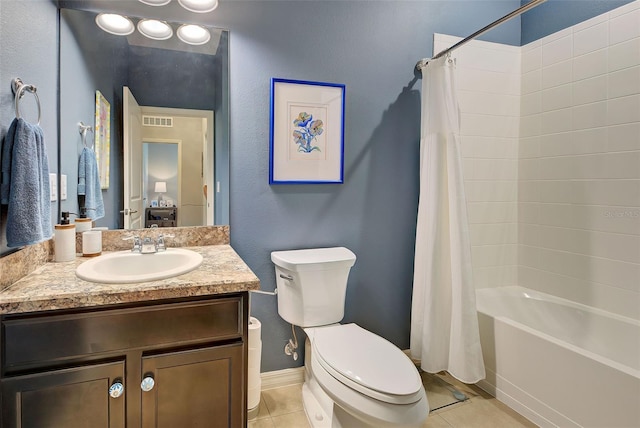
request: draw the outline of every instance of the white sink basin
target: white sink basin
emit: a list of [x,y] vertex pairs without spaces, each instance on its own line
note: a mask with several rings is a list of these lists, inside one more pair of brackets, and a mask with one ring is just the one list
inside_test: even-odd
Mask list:
[[178,248],[170,248],[165,251],[149,254],[134,253],[128,250],[103,255],[82,263],[76,270],[76,275],[83,280],[102,283],[130,283],[150,281],[168,278],[180,275],[196,269],[201,265],[203,258],[199,253],[189,250]]

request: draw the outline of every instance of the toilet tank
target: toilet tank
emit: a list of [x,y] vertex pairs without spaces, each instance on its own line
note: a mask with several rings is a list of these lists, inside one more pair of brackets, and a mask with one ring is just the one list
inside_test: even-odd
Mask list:
[[271,252],[271,259],[275,266],[278,297],[278,312],[282,318],[292,324],[302,327],[308,327],[325,325],[340,322],[344,315],[344,310],[347,281],[350,269],[354,265],[356,258],[355,254],[348,249],[343,247],[308,249]]

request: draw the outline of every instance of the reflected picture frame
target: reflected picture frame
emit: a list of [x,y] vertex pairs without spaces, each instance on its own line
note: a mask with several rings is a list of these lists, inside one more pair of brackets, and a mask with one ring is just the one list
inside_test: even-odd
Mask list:
[[110,129],[111,127],[110,104],[104,96],[97,89],[95,100],[94,148],[100,181],[101,189],[108,189],[110,178],[109,170],[110,166]]
[[269,184],[340,184],[344,182],[344,170],[345,84],[271,78],[271,86]]

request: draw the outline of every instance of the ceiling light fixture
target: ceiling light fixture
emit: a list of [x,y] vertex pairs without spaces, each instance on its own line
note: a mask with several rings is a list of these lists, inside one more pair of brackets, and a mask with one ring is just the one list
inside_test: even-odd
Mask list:
[[211,37],[209,31],[205,28],[201,26],[193,24],[182,24],[176,32],[178,38],[184,42],[188,44],[195,45],[201,45],[205,44],[209,41]]
[[143,19],[138,22],[137,27],[138,31],[143,35],[151,39],[156,40],[166,40],[172,37],[173,33],[172,27],[165,22],[153,19]]
[[111,34],[123,36],[131,34],[135,29],[133,22],[128,18],[122,15],[106,13],[101,13],[96,16],[95,21],[98,26],[103,30]]
[[178,0],[179,4],[184,8],[192,12],[199,13],[205,13],[210,12],[217,8],[218,4],[218,0]]
[[142,3],[152,6],[162,6],[167,4],[170,3],[171,0],[138,0]]

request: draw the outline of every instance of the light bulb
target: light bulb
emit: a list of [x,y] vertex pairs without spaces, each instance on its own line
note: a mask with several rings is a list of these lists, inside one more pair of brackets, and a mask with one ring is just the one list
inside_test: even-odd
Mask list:
[[98,26],[103,30],[114,35],[122,35],[122,36],[131,34],[135,28],[133,22],[128,18],[119,14],[101,13],[96,16],[95,21]]
[[179,39],[186,43],[193,45],[201,45],[207,43],[210,39],[210,35],[209,31],[205,28],[201,26],[193,24],[182,24],[178,29],[176,33]]

